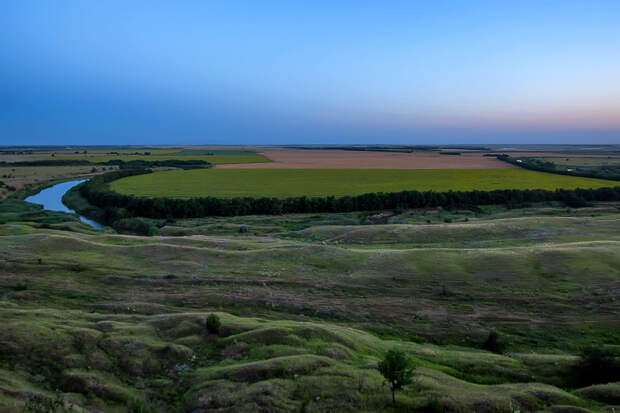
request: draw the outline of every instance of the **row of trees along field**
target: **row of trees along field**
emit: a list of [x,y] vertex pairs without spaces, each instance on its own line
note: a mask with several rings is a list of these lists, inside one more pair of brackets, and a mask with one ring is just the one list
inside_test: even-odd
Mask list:
[[603,165],[596,167],[580,168],[570,171],[560,168],[553,162],[530,158],[513,158],[506,154],[496,156],[498,159],[522,168],[532,170],[570,176],[577,176],[591,178],[604,179],[620,181],[620,166],[616,165]]
[[513,190],[432,192],[406,191],[391,193],[372,193],[354,196],[345,196],[337,198],[333,196],[322,197],[260,198],[245,197],[228,199],[211,197],[185,199],[163,198],[143,198],[120,194],[109,189],[108,182],[127,176],[151,172],[148,170],[129,170],[125,169],[100,175],[81,185],[79,189],[81,195],[92,205],[106,210],[105,222],[110,223],[117,219],[131,217],[146,217],[159,219],[174,218],[193,218],[205,216],[228,216],[258,214],[271,214],[363,211],[389,209],[408,208],[442,207],[447,209],[474,208],[479,205],[503,204],[512,207],[519,207],[529,203],[559,201],[573,207],[584,206],[593,201],[620,201],[620,186],[612,188],[563,190],[550,191],[546,190]]
[[144,160],[140,159],[132,160],[110,160],[103,162],[97,162],[97,157],[91,157],[94,162],[84,159],[61,159],[51,160],[47,159],[41,160],[35,160],[11,162],[0,162],[0,166],[7,167],[16,166],[82,166],[86,165],[101,166],[117,166],[121,169],[142,170],[155,167],[165,167],[187,169],[209,168],[213,165],[203,160],[182,160],[178,159],[156,160]]

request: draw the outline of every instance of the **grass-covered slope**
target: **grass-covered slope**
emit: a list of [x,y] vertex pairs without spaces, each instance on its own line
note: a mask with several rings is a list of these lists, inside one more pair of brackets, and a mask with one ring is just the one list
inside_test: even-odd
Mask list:
[[[572,211],[554,208],[486,214],[408,211],[398,215],[334,214],[209,218],[172,222],[162,228],[162,236],[144,237],[92,232],[81,227],[74,217],[45,213],[38,208],[25,209],[23,203],[3,203],[0,212],[0,410],[14,411],[74,405],[76,411],[232,411],[261,412],[338,411],[456,411],[460,412],[605,411],[619,399],[617,382],[577,388],[571,380],[579,349],[592,343],[617,351],[620,346],[620,216],[611,208]],[[379,360],[388,349],[399,348],[412,357],[416,366],[413,383],[397,394],[398,408],[390,407],[390,393],[376,367]],[[497,354],[480,349],[492,329],[498,332],[502,348]],[[223,323],[219,334],[208,333],[204,321],[209,313],[217,313]],[[388,225],[355,225],[381,221]],[[248,233],[239,233],[240,225],[247,225]]]
[[129,177],[112,182],[110,188],[120,193],[137,196],[190,198],[207,196],[227,198],[242,197],[271,197],[282,198],[302,196],[339,196],[381,192],[397,192],[406,190],[431,191],[443,192],[451,190],[458,191],[508,189],[547,189],[545,190],[584,188],[599,188],[613,186],[609,181],[565,176],[511,168],[512,169],[474,169],[409,170],[387,169],[216,169],[185,171],[169,171],[153,174]]
[[[48,399],[80,411],[181,411],[295,412],[300,411],[391,411],[388,390],[376,368],[378,361],[387,349],[398,348],[409,354],[417,367],[413,383],[398,395],[399,411],[440,406],[442,410],[470,412],[479,411],[534,411],[557,405],[566,405],[598,410],[604,405],[590,397],[595,388],[570,392],[536,381],[547,379],[545,364],[553,364],[555,371],[569,370],[573,359],[541,354],[536,363],[524,361],[518,353],[508,357],[481,351],[379,339],[364,332],[329,323],[282,321],[238,317],[218,312],[223,323],[219,334],[211,334],[204,328],[206,314],[192,312],[151,315],[68,310],[3,308],[0,344],[3,365],[0,369],[0,405],[12,411],[44,405]],[[597,391],[618,395],[608,386]]]

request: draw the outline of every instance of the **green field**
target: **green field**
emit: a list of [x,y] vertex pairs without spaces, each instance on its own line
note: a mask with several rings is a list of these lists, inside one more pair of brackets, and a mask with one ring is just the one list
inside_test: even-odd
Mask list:
[[149,197],[163,196],[185,198],[211,196],[220,197],[238,197],[247,196],[254,197],[335,196],[354,195],[377,192],[396,192],[406,190],[415,190],[426,191],[517,189],[553,189],[596,188],[614,186],[614,182],[596,179],[572,177],[538,172],[520,169],[436,170],[345,169],[206,169],[208,170],[171,171],[128,177],[111,183],[111,188],[120,193]]

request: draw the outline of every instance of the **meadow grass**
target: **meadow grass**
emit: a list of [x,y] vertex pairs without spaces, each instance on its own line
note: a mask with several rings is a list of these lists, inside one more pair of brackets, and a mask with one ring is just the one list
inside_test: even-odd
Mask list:
[[238,197],[282,197],[307,196],[311,197],[355,195],[377,192],[396,192],[405,190],[434,191],[458,191],[506,189],[547,189],[545,190],[584,188],[597,188],[613,186],[613,181],[558,175],[519,169],[470,169],[412,170],[382,169],[211,169],[207,170],[171,171],[128,177],[111,183],[111,188],[120,193],[148,197],[165,197],[186,198],[210,196],[227,198]]
[[[432,224],[351,225],[365,219],[363,214],[294,214],[283,217],[260,216],[182,220],[170,224],[180,229],[203,223],[212,227],[201,237],[144,237],[70,231],[47,224],[64,214],[45,215],[39,208],[14,201],[0,203],[0,258],[0,386],[0,410],[20,411],[34,395],[53,397],[57,388],[64,400],[89,411],[141,411],[124,408],[139,399],[164,411],[201,411],[210,406],[226,406],[229,411],[331,411],[389,411],[390,394],[375,366],[386,351],[395,347],[408,353],[416,364],[414,382],[396,396],[403,411],[423,410],[431,399],[448,411],[475,412],[483,406],[487,412],[532,411],[551,405],[573,406],[571,411],[603,411],[607,402],[618,399],[618,386],[593,386],[571,392],[566,380],[580,347],[594,342],[616,348],[620,342],[618,323],[619,214],[611,209],[597,215],[592,209],[577,217],[565,208],[553,210],[557,216],[528,216],[501,218],[471,216],[468,222]],[[478,349],[491,328],[498,331],[510,354],[494,354]],[[276,226],[311,227],[282,237],[252,234],[261,228],[271,230]],[[205,327],[206,316],[216,311],[223,322],[219,335],[210,334]],[[597,237],[595,242],[567,242],[557,238],[569,234]],[[391,219],[417,222],[411,211]],[[488,240],[488,248],[471,248],[477,239]],[[247,222],[251,232],[239,235],[238,224]],[[511,245],[492,245],[511,233]],[[400,244],[400,250],[383,248],[392,239]],[[429,243],[423,248],[409,248],[410,243]],[[433,213],[418,211],[424,222]],[[338,236],[339,241],[319,242]]]

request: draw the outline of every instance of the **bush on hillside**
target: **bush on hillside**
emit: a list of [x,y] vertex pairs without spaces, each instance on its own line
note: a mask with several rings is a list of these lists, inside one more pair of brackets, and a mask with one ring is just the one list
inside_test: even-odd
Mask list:
[[206,323],[206,327],[210,334],[218,334],[221,326],[221,322],[219,316],[216,314],[210,314],[207,318]]
[[591,346],[583,349],[577,362],[572,368],[572,377],[574,385],[578,387],[588,386],[594,384],[602,384],[620,381],[620,361],[613,352],[599,346]]
[[496,353],[501,353],[504,349],[504,345],[501,341],[498,332],[494,330],[490,330],[487,338],[481,347],[484,349]]
[[143,219],[139,218],[125,218],[113,222],[112,226],[117,232],[122,233],[136,234],[141,235],[150,236],[155,235],[157,231],[156,227],[147,221]]

